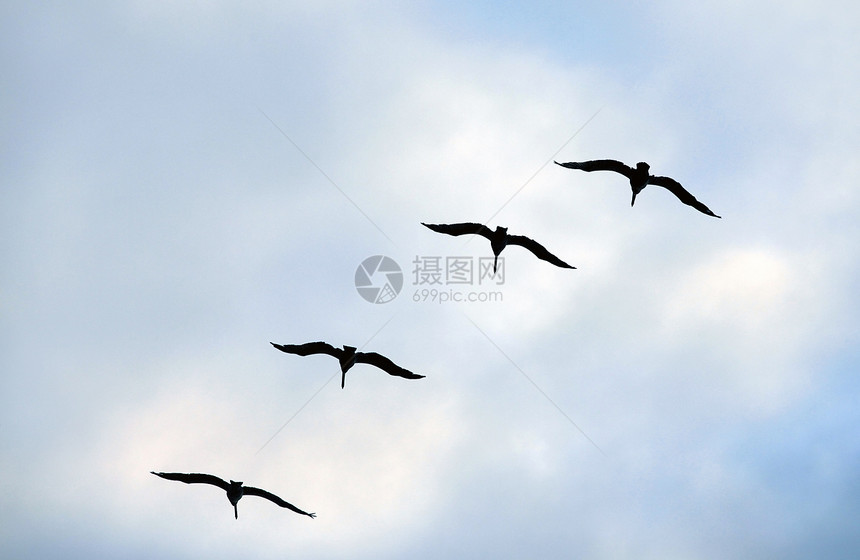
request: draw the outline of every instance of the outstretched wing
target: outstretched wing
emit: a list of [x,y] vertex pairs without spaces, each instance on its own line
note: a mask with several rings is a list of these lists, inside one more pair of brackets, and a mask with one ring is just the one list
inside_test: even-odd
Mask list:
[[308,516],[312,518],[316,517],[316,513],[308,513],[285,501],[279,497],[269,492],[255,487],[243,486],[243,495],[245,496],[252,495],[262,497],[271,501],[281,507],[289,509],[297,513]]
[[633,168],[626,165],[619,161],[606,159],[607,160],[595,160],[580,162],[569,162],[565,163],[553,162],[559,165],[567,168],[583,170],[587,172],[598,171],[612,171],[623,175],[631,179],[634,172]]
[[428,224],[422,222],[422,225],[436,232],[455,236],[467,234],[475,234],[480,235],[488,239],[491,239],[492,230],[481,224],[475,223],[440,224]]
[[162,478],[170,480],[179,481],[187,484],[202,483],[214,485],[219,487],[226,491],[230,487],[227,482],[216,476],[207,474],[195,473],[175,473],[153,472],[150,473]]
[[559,267],[573,269],[577,268],[566,263],[551,253],[543,246],[539,243],[527,237],[519,235],[507,235],[507,241],[508,245],[518,245],[527,249],[540,259],[551,263]]
[[696,209],[705,214],[719,218],[721,217],[714,213],[705,205],[699,201],[679,183],[672,178],[661,176],[653,176],[649,178],[649,184],[661,186],[673,193],[680,201]]
[[284,352],[304,356],[315,354],[326,354],[339,359],[340,355],[343,351],[334,347],[326,342],[319,341],[296,345],[282,345],[271,342],[274,347]]
[[355,357],[355,361],[359,363],[366,363],[372,365],[381,369],[390,375],[402,377],[408,379],[417,379],[424,378],[424,375],[416,374],[397,365],[386,357],[375,352],[358,352]]

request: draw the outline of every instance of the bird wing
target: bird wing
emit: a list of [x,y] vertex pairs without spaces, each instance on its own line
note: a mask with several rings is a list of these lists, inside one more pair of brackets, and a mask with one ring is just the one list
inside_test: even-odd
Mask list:
[[279,497],[267,491],[258,488],[247,486],[243,486],[243,496],[253,495],[265,498],[280,506],[291,510],[297,513],[308,516],[312,518],[316,517],[316,513],[308,513],[285,501]]
[[343,351],[334,347],[327,343],[320,341],[296,345],[282,345],[271,342],[274,347],[284,352],[304,356],[315,354],[326,354],[339,359]]
[[480,235],[488,239],[491,239],[492,230],[481,224],[475,223],[440,224],[428,224],[422,222],[422,225],[434,231],[445,234],[456,236],[467,234],[475,234]]
[[198,473],[174,473],[152,472],[150,473],[162,478],[170,480],[179,481],[187,484],[202,483],[214,485],[219,487],[226,491],[229,487],[228,483],[222,479],[214,475]]
[[519,235],[508,235],[507,239],[508,245],[518,245],[527,249],[540,259],[551,263],[559,267],[573,269],[577,268],[566,263],[551,253],[543,246],[539,243],[527,237]]
[[381,369],[390,375],[402,377],[408,379],[417,379],[424,378],[424,375],[416,374],[397,365],[388,358],[375,352],[358,352],[354,360],[359,363],[366,363],[372,365]]
[[661,186],[673,193],[681,202],[694,208],[705,214],[715,217],[720,218],[705,205],[699,201],[677,181],[671,178],[663,176],[653,176],[649,178],[649,184]]
[[616,160],[612,160],[606,159],[604,160],[595,160],[580,162],[569,162],[565,163],[553,162],[559,165],[567,168],[583,170],[587,172],[604,170],[611,171],[621,174],[629,178],[634,174],[634,169]]

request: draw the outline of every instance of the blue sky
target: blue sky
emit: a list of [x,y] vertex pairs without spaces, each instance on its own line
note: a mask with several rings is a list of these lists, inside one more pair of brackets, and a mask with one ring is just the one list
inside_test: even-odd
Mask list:
[[[92,2],[78,8],[10,2],[0,8],[3,124],[0,140],[0,450],[0,541],[10,557],[254,557],[353,558],[523,557],[642,558],[857,557],[860,514],[858,236],[860,117],[856,5],[846,2],[611,2],[584,8],[564,3],[358,3],[317,3]],[[577,270],[559,270],[514,247],[506,250],[501,302],[417,303],[411,263],[418,256],[488,257],[488,244],[434,234],[419,224],[487,221],[539,240]],[[650,162],[653,172],[674,177],[724,219],[706,217],[652,186],[631,207],[624,178],[544,165],[553,158],[563,161],[604,158]],[[334,360],[283,355],[268,344],[317,340],[380,352],[427,378],[409,382],[357,365],[341,391]],[[158,480],[150,470],[210,473],[267,489],[319,516],[311,521],[252,497],[241,501],[238,521],[220,490]],[[365,302],[353,287],[354,270],[367,256],[386,254],[402,265],[407,283],[398,298],[382,306]]]

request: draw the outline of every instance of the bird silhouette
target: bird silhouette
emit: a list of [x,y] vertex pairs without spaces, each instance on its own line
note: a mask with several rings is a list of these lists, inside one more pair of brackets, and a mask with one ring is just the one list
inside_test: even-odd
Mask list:
[[718,218],[722,218],[712,212],[708,207],[699,201],[679,183],[672,178],[661,176],[654,176],[649,173],[650,165],[644,162],[639,162],[635,169],[628,166],[619,161],[606,159],[580,162],[555,163],[563,167],[582,170],[587,172],[596,171],[612,171],[626,176],[629,180],[632,191],[631,207],[635,202],[636,197],[648,184],[662,186],[674,194],[681,202],[694,208],[707,215]]
[[345,385],[345,378],[347,371],[357,363],[366,363],[377,367],[390,375],[402,377],[408,379],[420,379],[426,376],[416,374],[397,365],[388,358],[374,352],[358,352],[356,347],[344,345],[342,349],[337,348],[325,342],[318,341],[297,345],[283,345],[270,342],[274,347],[284,352],[304,356],[315,354],[327,354],[338,359],[342,372],[342,389]]
[[424,226],[436,232],[454,236],[469,234],[477,234],[489,240],[494,254],[494,273],[496,273],[498,256],[507,245],[518,245],[527,249],[540,259],[548,262],[559,267],[573,269],[577,268],[566,263],[551,253],[541,244],[525,236],[507,234],[507,228],[498,225],[494,231],[484,225],[476,223],[436,224],[429,224],[421,222]]
[[315,519],[316,514],[306,512],[276,496],[264,490],[248,486],[243,486],[243,482],[230,480],[229,483],[214,475],[197,473],[176,473],[150,472],[155,475],[165,479],[179,481],[187,484],[202,483],[217,486],[226,491],[228,499],[234,508],[235,519],[238,519],[237,503],[243,496],[252,495],[262,497],[271,501],[280,506]]

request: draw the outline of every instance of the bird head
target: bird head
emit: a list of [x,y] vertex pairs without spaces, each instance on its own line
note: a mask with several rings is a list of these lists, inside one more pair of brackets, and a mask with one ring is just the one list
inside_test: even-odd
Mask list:
[[648,173],[650,169],[650,165],[645,162],[638,162],[636,166],[636,169],[643,172]]
[[230,480],[230,485],[236,487],[236,486],[241,487],[243,484],[243,482]]

